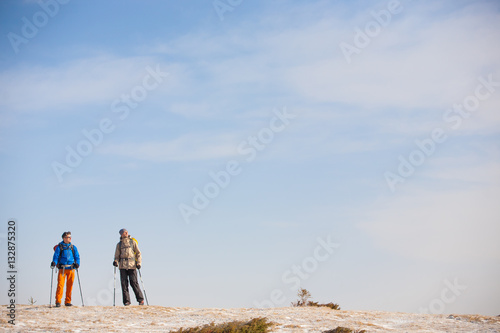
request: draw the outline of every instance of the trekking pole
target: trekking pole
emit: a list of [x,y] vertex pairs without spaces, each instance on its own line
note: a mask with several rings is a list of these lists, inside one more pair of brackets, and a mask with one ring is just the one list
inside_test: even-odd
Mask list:
[[116,296],[115,298],[116,290],[116,265],[114,268],[114,285],[113,300],[113,306],[115,306],[115,300]]
[[147,298],[146,291],[144,285],[143,278],[142,280],[142,275],[140,269],[138,269],[141,281],[143,288],[146,301],[146,303],[149,307],[148,299]]
[[50,295],[49,307],[51,308],[52,306],[51,307],[52,293],[53,281],[53,277],[54,267],[51,267],[51,280]]
[[81,285],[80,280],[78,268],[76,268],[78,280],[79,286],[81,297],[82,302],[82,306],[84,306],[84,302],[83,298]]

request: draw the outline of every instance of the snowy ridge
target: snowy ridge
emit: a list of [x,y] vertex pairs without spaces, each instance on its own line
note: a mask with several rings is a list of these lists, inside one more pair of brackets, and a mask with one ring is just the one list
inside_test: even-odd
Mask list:
[[0,321],[0,330],[8,332],[81,332],[95,331],[110,332],[163,332],[208,324],[212,322],[221,323],[236,320],[247,320],[257,317],[264,317],[277,324],[272,332],[321,332],[341,326],[356,329],[364,329],[370,332],[500,332],[500,317],[492,317],[476,315],[442,315],[403,313],[374,311],[355,311],[333,310],[326,308],[308,307],[304,308],[296,307],[258,309],[252,308],[220,309],[204,309],[152,306],[107,307],[99,306],[49,308],[48,305],[39,306],[17,305],[15,328],[6,322],[6,306],[2,306],[2,317]]

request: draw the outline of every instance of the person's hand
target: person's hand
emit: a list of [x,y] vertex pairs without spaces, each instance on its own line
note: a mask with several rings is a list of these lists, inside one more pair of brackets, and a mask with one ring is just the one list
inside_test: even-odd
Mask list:
[[78,269],[80,265],[77,263],[73,263],[72,267],[73,265],[73,269],[74,268]]
[[141,269],[141,265],[136,265],[137,269]]
[[54,261],[52,261],[50,265],[51,268],[53,269],[56,265]]
[[57,268],[62,269],[62,264],[57,264]]
[[117,267],[118,266],[118,262],[116,261],[117,260],[113,261],[113,266]]

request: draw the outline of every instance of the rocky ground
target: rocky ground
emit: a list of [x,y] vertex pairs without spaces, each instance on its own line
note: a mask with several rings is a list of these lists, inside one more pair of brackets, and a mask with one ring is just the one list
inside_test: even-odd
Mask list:
[[163,332],[208,324],[212,322],[220,323],[238,320],[247,320],[258,317],[264,317],[275,323],[272,332],[321,332],[341,326],[359,330],[364,329],[370,332],[500,332],[500,317],[492,317],[476,315],[437,315],[368,311],[349,311],[310,307],[301,308],[295,307],[256,309],[252,308],[232,309],[212,309],[178,308],[155,306],[106,307],[98,306],[49,308],[48,304],[42,306],[17,305],[15,326],[8,323],[9,318],[6,306],[2,306],[2,316],[0,320],[0,331],[13,332],[85,332],[89,331],[114,332]]

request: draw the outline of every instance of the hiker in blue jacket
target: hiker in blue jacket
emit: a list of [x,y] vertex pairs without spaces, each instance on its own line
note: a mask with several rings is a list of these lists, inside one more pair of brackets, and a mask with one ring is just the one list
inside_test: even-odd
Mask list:
[[51,263],[51,268],[57,267],[59,269],[57,290],[56,291],[56,307],[60,307],[64,288],[65,280],[67,279],[65,303],[65,306],[72,306],[71,302],[72,290],[75,274],[74,270],[79,268],[80,264],[80,256],[77,247],[71,243],[71,232],[69,231],[62,234],[63,241],[58,244],[54,249],[53,261]]

